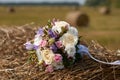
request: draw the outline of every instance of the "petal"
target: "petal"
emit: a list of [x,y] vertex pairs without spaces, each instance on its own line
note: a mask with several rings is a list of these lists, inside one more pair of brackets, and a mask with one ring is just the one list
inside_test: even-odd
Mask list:
[[68,31],[68,33],[70,33],[74,35],[74,36],[78,36],[78,30],[74,27],[70,27]]

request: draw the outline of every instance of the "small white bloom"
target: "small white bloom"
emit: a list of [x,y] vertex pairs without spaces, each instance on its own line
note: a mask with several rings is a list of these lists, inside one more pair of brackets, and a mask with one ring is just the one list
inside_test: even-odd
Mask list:
[[120,49],[118,49],[117,52],[120,53]]
[[74,27],[70,27],[68,31],[68,33],[70,33],[74,35],[74,36],[78,36],[78,30]]
[[117,52],[117,56],[120,56],[120,49],[119,49],[115,52]]
[[74,46],[70,44],[69,44],[65,46],[65,51],[67,51],[68,57],[73,57],[74,59],[76,51],[76,50],[75,46]]
[[39,35],[35,35],[34,43],[33,44],[37,46],[39,45],[42,40],[42,37],[38,34]]
[[43,60],[41,54],[40,49],[37,49],[36,52],[36,56],[37,54],[38,61],[42,61]]
[[64,27],[68,27],[68,29],[70,25],[66,22],[64,21],[58,21],[56,22],[55,23],[55,24],[52,28],[53,31],[60,33],[62,32],[62,29],[60,28]]
[[47,25],[43,27],[43,30],[50,28],[48,27]]
[[54,63],[52,64],[55,69],[56,70],[65,68],[64,67],[64,66],[62,62],[58,63]]

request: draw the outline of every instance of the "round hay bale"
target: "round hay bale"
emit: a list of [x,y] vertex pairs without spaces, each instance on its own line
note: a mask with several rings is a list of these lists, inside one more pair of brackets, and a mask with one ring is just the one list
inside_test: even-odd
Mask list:
[[77,11],[73,11],[75,12],[69,12],[66,17],[66,21],[70,23],[71,25],[76,26],[88,26],[89,22],[89,16],[87,14]]
[[106,7],[101,7],[99,10],[100,13],[104,15],[110,14],[111,10],[110,12],[110,8]]
[[15,12],[15,8],[13,7],[8,7],[8,12],[13,13]]

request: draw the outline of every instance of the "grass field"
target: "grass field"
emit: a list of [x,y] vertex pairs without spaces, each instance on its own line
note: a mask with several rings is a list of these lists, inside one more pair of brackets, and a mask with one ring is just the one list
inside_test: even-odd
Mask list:
[[[80,8],[80,10],[87,13],[90,17],[90,24],[88,28],[81,28],[77,27],[79,30],[81,37],[82,35],[84,39],[88,40],[88,44],[90,40],[97,40],[98,42],[106,47],[113,49],[120,49],[120,9],[112,8],[112,13],[109,15],[102,15],[99,13],[97,8],[89,8],[83,7],[85,8]],[[30,23],[34,22],[34,26],[42,26],[46,24],[48,19],[57,18],[61,20],[65,20],[65,17],[67,13],[73,10],[73,7],[59,7],[37,6],[27,6],[15,7],[16,12],[14,13],[9,13],[8,11],[8,7],[2,7],[4,6],[0,7],[0,26],[9,26],[9,27],[18,25],[19,26],[26,24],[30,24]]]

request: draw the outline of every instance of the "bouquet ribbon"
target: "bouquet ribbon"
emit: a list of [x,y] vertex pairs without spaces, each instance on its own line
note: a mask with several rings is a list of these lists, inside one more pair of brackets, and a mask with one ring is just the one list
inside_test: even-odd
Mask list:
[[120,65],[120,60],[117,60],[113,62],[108,62],[102,61],[93,57],[89,52],[89,51],[87,47],[83,45],[77,45],[78,49],[77,54],[78,52],[81,56],[86,55],[95,61],[103,64],[114,65]]

